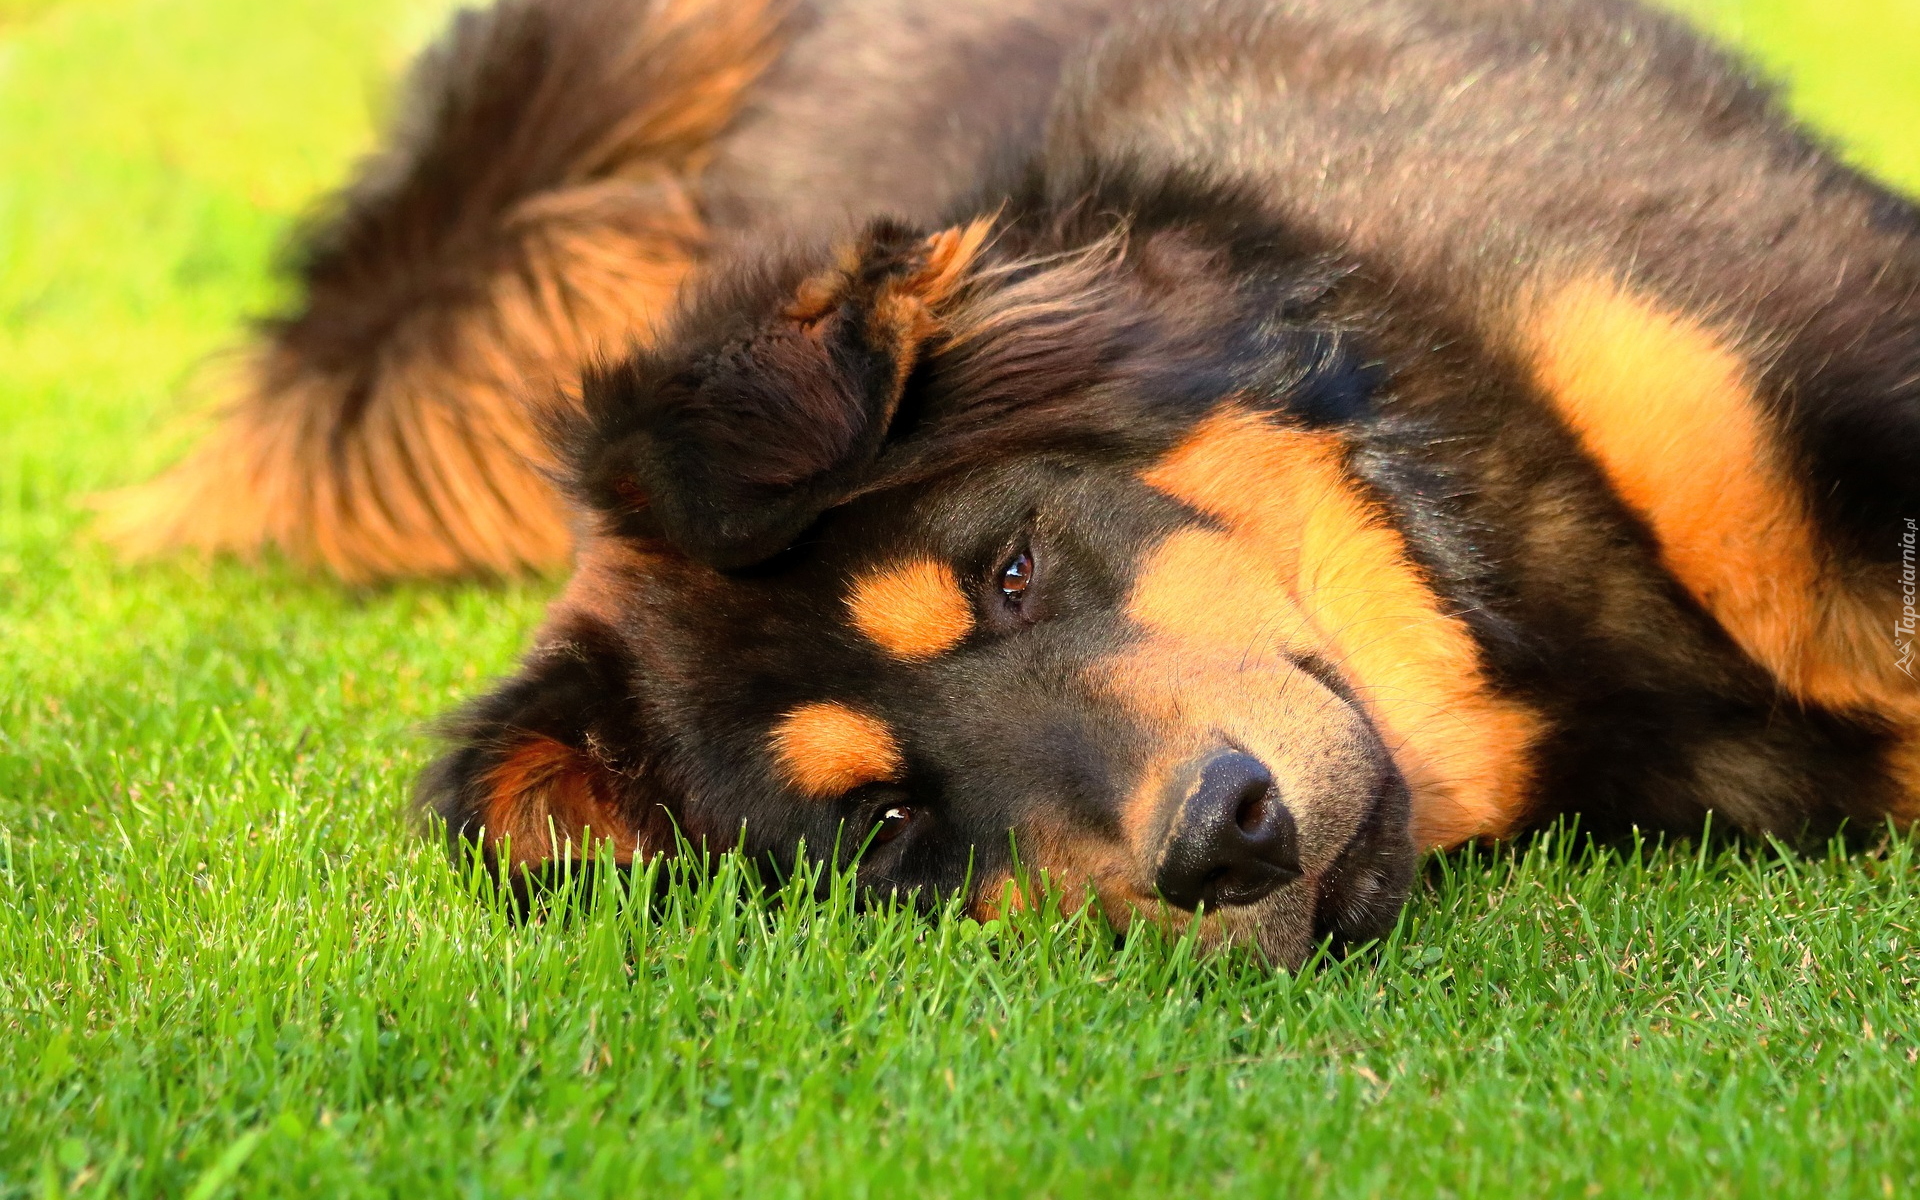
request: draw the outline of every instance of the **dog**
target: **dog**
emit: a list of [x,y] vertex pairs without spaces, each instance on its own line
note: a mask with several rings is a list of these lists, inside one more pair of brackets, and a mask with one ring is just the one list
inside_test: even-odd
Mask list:
[[1920,210],[1837,160],[1735,62],[1668,16],[1619,0],[510,0],[462,17],[422,62],[393,140],[304,234],[299,309],[265,326],[224,423],[176,470],[122,498],[111,527],[133,549],[277,550],[348,581],[573,567],[520,670],[461,715],[421,791],[454,840],[519,873],[600,847],[630,865],[692,841],[789,866],[803,850],[854,868],[869,896],[959,901],[985,917],[1057,886],[1113,919],[1185,923],[1286,966],[1391,929],[1421,850],[1509,836],[1570,813],[1596,834],[1720,824],[1781,838],[1909,822],[1920,812],[1920,692],[1911,676],[1913,523],[1920,514]]

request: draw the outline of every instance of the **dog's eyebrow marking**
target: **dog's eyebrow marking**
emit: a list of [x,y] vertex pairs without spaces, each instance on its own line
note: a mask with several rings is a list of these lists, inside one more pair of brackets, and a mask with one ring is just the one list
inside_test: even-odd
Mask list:
[[926,661],[954,648],[972,631],[974,620],[971,606],[952,565],[930,558],[912,558],[865,573],[856,579],[845,600],[853,626],[892,657],[907,661]]
[[1805,700],[1839,709],[1864,708],[1919,714],[1909,680],[1894,676],[1877,634],[1881,624],[1871,606],[1831,573],[1801,487],[1797,485],[1756,391],[1752,365],[1726,338],[1694,319],[1627,290],[1604,275],[1578,278],[1539,300],[1522,324],[1522,336],[1541,390],[1601,467],[1618,496],[1652,528],[1665,568],[1785,690]]
[[502,838],[510,839],[513,865],[537,864],[555,856],[554,838],[572,844],[575,856],[591,857],[596,841],[612,838],[617,861],[630,861],[637,851],[638,838],[630,822],[624,818],[599,773],[582,753],[549,737],[533,737],[513,750],[484,778],[488,796],[483,812],[489,840],[498,845]]
[[838,702],[822,701],[805,704],[786,714],[775,726],[772,736],[772,752],[789,784],[816,801],[830,799],[860,786],[899,778],[904,762],[897,740],[883,721]]

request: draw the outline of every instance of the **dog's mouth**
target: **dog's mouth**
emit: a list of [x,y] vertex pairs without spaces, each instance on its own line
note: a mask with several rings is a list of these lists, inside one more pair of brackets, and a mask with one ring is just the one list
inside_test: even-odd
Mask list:
[[1387,771],[1353,837],[1317,881],[1312,936],[1315,945],[1326,941],[1335,953],[1385,936],[1395,925],[1410,893],[1416,856],[1410,829],[1410,793],[1403,776],[1396,770]]

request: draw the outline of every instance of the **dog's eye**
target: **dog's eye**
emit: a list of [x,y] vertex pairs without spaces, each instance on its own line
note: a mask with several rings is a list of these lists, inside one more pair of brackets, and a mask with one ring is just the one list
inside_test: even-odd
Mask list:
[[875,826],[872,839],[873,845],[883,845],[896,839],[907,829],[913,818],[913,810],[907,806],[895,805],[887,808],[880,814]]
[[1033,561],[1030,553],[1023,550],[1015,555],[1002,569],[999,580],[999,589],[1004,599],[1010,604],[1017,605],[1023,600],[1031,583],[1033,572]]

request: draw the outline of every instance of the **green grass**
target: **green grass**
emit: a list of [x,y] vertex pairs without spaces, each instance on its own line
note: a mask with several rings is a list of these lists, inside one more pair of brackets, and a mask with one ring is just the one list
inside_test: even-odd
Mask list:
[[[1920,1179],[1920,864],[1909,841],[1869,854],[1785,858],[1759,846],[1600,851],[1563,839],[1434,862],[1389,946],[1294,979],[1149,936],[1118,949],[1094,924],[1021,918],[1011,928],[881,917],[681,886],[655,906],[608,891],[544,924],[514,924],[409,829],[406,789],[428,751],[422,724],[510,663],[551,585],[343,592],[278,570],[180,564],[124,569],[83,537],[82,495],[145,475],[178,445],[167,422],[198,365],[284,296],[269,266],[290,221],[368,145],[393,72],[446,6],[440,0],[0,0],[0,1196],[820,1194],[849,1195],[1897,1195]],[[1865,164],[1920,187],[1920,5],[1913,0],[1696,0],[1695,8],[1794,79],[1803,107]]]

